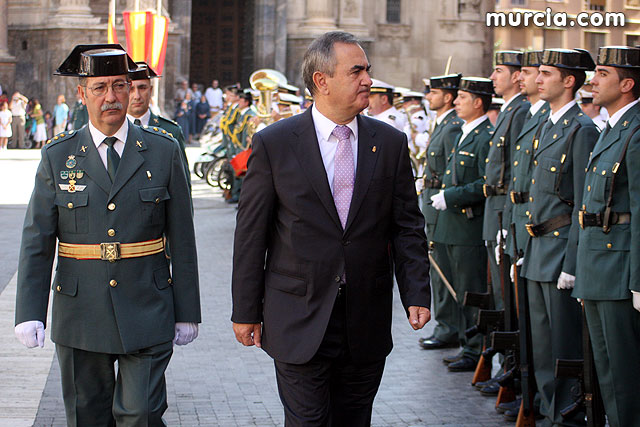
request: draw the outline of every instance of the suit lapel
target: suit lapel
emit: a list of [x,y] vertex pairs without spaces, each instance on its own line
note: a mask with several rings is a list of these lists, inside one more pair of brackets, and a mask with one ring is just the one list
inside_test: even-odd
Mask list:
[[475,137],[479,135],[483,128],[489,123],[491,122],[487,119],[474,128],[458,146],[453,149],[458,151],[467,146],[473,144]]
[[107,194],[110,192],[112,185],[107,171],[91,136],[88,126],[84,126],[78,133],[78,143],[76,150],[77,168],[82,171],[89,177]]
[[109,195],[110,201],[126,183],[144,162],[144,157],[139,153],[147,148],[143,141],[141,130],[129,125],[127,139],[123,154],[118,167],[114,182]]

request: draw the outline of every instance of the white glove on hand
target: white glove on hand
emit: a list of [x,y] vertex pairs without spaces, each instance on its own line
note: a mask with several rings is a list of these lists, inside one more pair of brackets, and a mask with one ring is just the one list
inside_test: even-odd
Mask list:
[[446,201],[444,195],[444,190],[441,190],[441,191],[431,197],[432,205],[436,210],[446,210],[447,208]]
[[640,312],[640,292],[632,291],[632,297],[633,305],[634,309],[635,309]]
[[495,259],[497,264],[501,263],[500,262],[499,257],[499,249],[502,242],[504,236],[505,242],[506,240],[507,234],[507,230],[503,229],[502,230],[498,230],[498,232],[496,238],[496,246],[494,250],[495,252]]
[[557,289],[562,290],[567,290],[572,289],[574,288],[575,280],[575,276],[569,274],[564,272],[561,272],[557,282]]
[[[510,274],[511,282],[515,282],[515,275],[514,266],[515,265],[511,264],[510,269]],[[523,263],[523,258],[519,258],[516,263],[517,267],[521,267]]]
[[175,325],[175,335],[173,343],[177,345],[186,345],[196,339],[198,335],[198,323],[178,322]]
[[43,322],[36,320],[23,322],[15,326],[14,332],[17,338],[22,344],[28,348],[32,348],[38,346],[42,348],[44,346],[45,336],[45,330]]
[[415,181],[416,194],[417,193],[421,193],[424,188],[424,185],[425,183],[423,178],[420,178]]

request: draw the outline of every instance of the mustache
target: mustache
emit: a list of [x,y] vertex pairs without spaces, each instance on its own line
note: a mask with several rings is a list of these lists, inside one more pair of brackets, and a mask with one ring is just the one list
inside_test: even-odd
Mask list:
[[106,103],[101,106],[101,112],[103,112],[109,110],[121,110],[123,109],[123,105],[119,102],[116,102],[112,103]]

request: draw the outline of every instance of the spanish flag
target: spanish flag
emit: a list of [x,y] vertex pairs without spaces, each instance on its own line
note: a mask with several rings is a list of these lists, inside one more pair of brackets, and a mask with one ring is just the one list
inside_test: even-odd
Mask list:
[[127,52],[134,61],[145,61],[158,75],[162,74],[166,51],[168,33],[169,19],[163,16],[157,15],[151,12],[133,12],[123,11],[127,43]]
[[117,35],[115,27],[115,17],[114,15],[110,13],[108,19],[108,43],[111,44],[119,44],[118,42]]

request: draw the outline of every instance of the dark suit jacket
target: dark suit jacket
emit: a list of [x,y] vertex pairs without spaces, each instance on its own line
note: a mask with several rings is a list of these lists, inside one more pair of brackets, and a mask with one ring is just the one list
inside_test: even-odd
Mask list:
[[405,136],[386,123],[358,115],[358,158],[354,192],[345,231],[341,227],[322,160],[310,109],[305,113],[273,124],[254,136],[253,147],[240,199],[234,245],[233,294],[233,321],[237,323],[263,323],[263,349],[278,361],[299,364],[307,362],[314,356],[323,338],[337,294],[341,275],[346,272],[347,336],[352,357],[358,361],[383,359],[391,350],[391,316],[394,267],[403,306],[430,306],[429,270],[423,217],[418,207]]

